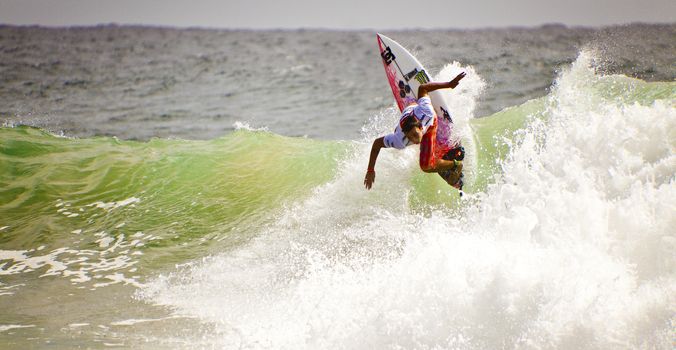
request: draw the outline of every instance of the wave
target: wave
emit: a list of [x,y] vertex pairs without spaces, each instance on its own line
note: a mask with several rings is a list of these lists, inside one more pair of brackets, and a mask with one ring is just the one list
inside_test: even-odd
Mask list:
[[488,117],[470,121],[478,153],[474,175],[481,190],[464,197],[460,213],[437,207],[421,212],[413,209],[411,193],[416,191],[415,152],[384,156],[379,164],[384,180],[371,192],[354,190],[362,176],[362,158],[346,159],[338,167],[338,176],[275,215],[274,223],[260,226],[256,238],[226,253],[216,254],[155,278],[137,294],[140,299],[171,307],[177,315],[196,317],[219,331],[200,331],[196,337],[218,347],[287,348],[470,348],[670,348],[674,333],[676,267],[674,225],[676,156],[673,132],[676,128],[675,83],[649,83],[619,75],[597,74],[592,56],[583,52],[572,66],[561,73],[549,95]]
[[[389,130],[397,118],[394,109],[382,111],[364,127],[363,140],[343,142],[290,138],[244,127],[227,136],[210,141],[154,140],[147,142],[122,141],[112,138],[69,139],[28,127],[0,128],[0,243],[0,272],[5,275],[42,274],[61,277],[96,289],[121,282],[138,287],[138,299],[170,308],[175,317],[196,318],[207,325],[179,343],[202,344],[206,347],[297,348],[610,348],[669,348],[676,319],[674,237],[675,179],[676,82],[646,82],[624,76],[597,73],[594,56],[583,51],[573,65],[561,72],[548,95],[483,118],[473,118],[474,104],[485,85],[477,75],[452,97],[464,144],[472,149],[467,168],[467,195],[461,198],[441,180],[417,169],[416,150],[381,152],[375,189],[364,191],[362,181],[372,138]],[[455,63],[441,71],[448,75],[465,68]],[[2,293],[15,293],[11,284]]]
[[[75,139],[55,136],[43,130],[23,126],[0,129],[0,218],[2,252],[0,260],[9,261],[2,271],[7,274],[42,274],[45,268],[76,283],[95,284],[111,280],[99,272],[120,273],[126,282],[139,280],[137,269],[140,263],[143,271],[201,256],[217,243],[221,246],[245,240],[253,233],[258,222],[265,221],[269,211],[283,203],[308,194],[312,188],[332,178],[338,161],[349,148],[345,143],[283,137],[266,132],[242,129],[219,139],[208,141],[191,141],[156,139],[149,142],[120,141],[114,138]],[[112,258],[125,262],[101,269],[101,264]]]

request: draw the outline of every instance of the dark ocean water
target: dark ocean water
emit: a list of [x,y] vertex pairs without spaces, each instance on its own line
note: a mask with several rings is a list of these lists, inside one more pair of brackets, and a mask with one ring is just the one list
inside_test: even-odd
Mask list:
[[[229,133],[237,121],[284,135],[329,139],[355,139],[368,118],[393,103],[377,53],[374,32],[293,30],[289,31],[244,31],[107,26],[78,28],[4,27],[0,28],[0,120],[39,126],[64,135],[83,137],[98,135],[116,136],[122,139],[147,139],[153,137],[195,139],[210,139]],[[431,72],[436,73],[445,65],[454,61],[473,66],[487,86],[479,98],[475,117],[481,117],[547,94],[558,71],[574,61],[581,49],[596,50],[600,69],[650,81],[671,81],[675,79],[676,25],[636,25],[597,29],[547,26],[533,28],[384,32],[411,50]]]

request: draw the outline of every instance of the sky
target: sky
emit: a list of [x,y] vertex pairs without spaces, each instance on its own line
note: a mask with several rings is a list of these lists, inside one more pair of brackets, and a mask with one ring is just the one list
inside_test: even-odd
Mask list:
[[194,27],[270,29],[283,28],[372,29],[451,28],[471,28],[517,26],[535,26],[548,23],[559,23],[571,26],[598,26],[636,22],[657,23],[676,23],[676,0],[389,0],[193,0],[0,0],[0,24],[59,26],[109,24],[107,23]]

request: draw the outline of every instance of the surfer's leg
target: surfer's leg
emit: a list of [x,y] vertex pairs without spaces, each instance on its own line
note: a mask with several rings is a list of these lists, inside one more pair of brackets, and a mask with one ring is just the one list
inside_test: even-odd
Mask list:
[[454,169],[445,170],[439,172],[440,177],[446,181],[450,185],[456,188],[461,189],[463,184],[462,177],[463,177],[462,170],[462,161],[464,158],[464,149],[461,145],[446,152],[442,159],[450,161],[454,161],[455,165]]
[[438,173],[442,179],[444,179],[448,184],[452,186],[460,189],[462,185],[461,183],[463,175],[462,170],[462,166],[463,166],[461,161],[455,161],[456,168],[451,170],[445,170]]

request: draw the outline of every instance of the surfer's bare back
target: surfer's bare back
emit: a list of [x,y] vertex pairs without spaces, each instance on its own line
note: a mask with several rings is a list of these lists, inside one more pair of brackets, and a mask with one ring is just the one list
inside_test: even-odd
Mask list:
[[[455,88],[459,82],[466,75],[464,72],[459,74],[452,80],[448,82],[429,82],[419,86],[417,103],[410,104],[403,110],[398,124],[394,132],[385,136],[375,139],[372,146],[369,162],[364,182],[366,189],[371,189],[375,180],[375,166],[378,155],[381,148],[390,148],[403,149],[408,146],[420,143],[420,156],[419,160],[420,168],[425,172],[437,172],[451,186],[461,189],[462,160],[458,160],[464,158],[464,151],[459,148],[452,148],[447,145],[437,143],[437,118],[428,93],[439,89],[450,88]],[[435,154],[445,154],[439,158]]]

